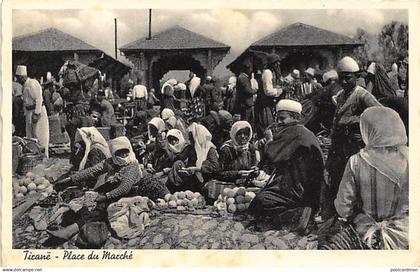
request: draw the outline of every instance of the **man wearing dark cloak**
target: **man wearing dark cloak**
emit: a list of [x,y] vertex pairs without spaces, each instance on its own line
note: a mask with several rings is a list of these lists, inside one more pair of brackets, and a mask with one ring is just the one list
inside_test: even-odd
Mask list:
[[321,184],[323,180],[323,159],[319,143],[315,135],[298,122],[302,108],[301,104],[295,101],[289,100],[280,100],[276,106],[278,122],[269,127],[272,134],[272,139],[269,139],[264,149],[262,164],[265,168],[272,176],[267,184],[256,196],[249,206],[249,212],[257,218],[266,217],[272,218],[272,222],[276,225],[292,225],[297,224],[297,230],[301,231],[305,230],[310,220],[319,208],[320,192]]

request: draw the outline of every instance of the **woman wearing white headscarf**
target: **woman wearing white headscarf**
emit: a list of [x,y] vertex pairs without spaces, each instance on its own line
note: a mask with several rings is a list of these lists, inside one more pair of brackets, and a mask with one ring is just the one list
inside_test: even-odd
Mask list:
[[165,124],[165,123],[162,119],[158,117],[154,117],[149,121],[148,126],[148,136],[149,140],[146,144],[146,150],[150,153],[150,157],[148,163],[148,168],[159,171],[163,169],[162,158],[166,155],[167,151],[167,145],[166,134],[167,130]]
[[165,108],[169,108],[173,110],[175,109],[174,102],[175,97],[174,96],[174,88],[177,83],[177,80],[175,79],[170,79],[164,83],[161,90],[162,94],[162,107]]
[[122,136],[109,141],[111,157],[106,159],[91,167],[77,172],[68,178],[64,180],[57,182],[55,188],[58,189],[63,188],[63,184],[70,182],[77,184],[84,184],[86,180],[97,179],[94,189],[100,193],[99,197],[97,199],[98,202],[110,202],[115,201],[122,197],[127,195],[134,185],[139,179],[141,175],[139,165],[131,146],[129,139],[124,136]]
[[233,112],[233,108],[235,104],[236,87],[237,79],[235,76],[231,76],[228,81],[228,85],[226,88],[225,100],[224,104],[225,108],[228,112]]
[[205,185],[208,192],[206,195],[212,199],[216,199],[223,189],[228,187],[232,188],[238,185],[243,185],[246,177],[252,172],[252,168],[256,166],[257,162],[255,149],[251,142],[252,136],[252,126],[246,121],[236,121],[233,125],[230,131],[230,135],[231,139],[225,142],[220,149],[220,155],[219,160],[220,170],[212,176],[216,179],[209,182]]
[[218,174],[218,179],[226,181],[234,181],[244,177],[252,167],[257,165],[255,149],[251,142],[252,136],[252,126],[246,121],[236,121],[233,125],[230,131],[230,135],[231,139],[224,143],[221,148],[219,162],[220,162],[221,170]]
[[165,123],[166,127],[168,130],[173,129],[177,129],[181,131],[182,132],[185,139],[188,139],[188,135],[186,123],[184,121],[181,117],[175,115],[175,113],[170,109],[164,108],[161,114],[162,118],[162,119]]
[[200,191],[205,181],[211,178],[215,172],[219,171],[218,155],[215,147],[211,140],[212,137],[209,131],[202,125],[194,122],[188,129],[190,136],[191,145],[183,154],[183,159],[179,156],[177,157],[181,159],[175,161],[169,174],[167,186],[170,191],[191,190],[196,191]]
[[81,128],[78,128],[75,137],[75,145],[77,149],[73,162],[76,169],[81,170],[91,167],[105,159],[111,157],[110,150],[108,144],[105,139],[99,131],[94,127],[85,127]]
[[349,220],[354,226],[361,239],[367,247],[379,249],[408,249],[408,153],[407,138],[404,125],[396,111],[386,107],[371,107],[364,111],[360,118],[360,127],[363,141],[367,146],[349,159],[341,182],[335,203],[336,210],[340,216]]
[[70,182],[77,185],[83,185],[87,179],[92,179],[94,178],[98,180],[93,190],[100,192],[95,202],[98,202],[94,210],[90,211],[83,206],[73,217],[76,222],[64,228],[54,231],[49,231],[50,235],[64,239],[69,239],[73,236],[78,233],[81,228],[87,223],[92,222],[104,222],[108,217],[106,209],[109,204],[117,201],[121,198],[128,195],[135,185],[139,180],[141,175],[138,163],[128,138],[124,136],[109,141],[112,157],[106,159],[92,167],[82,170],[63,180],[56,183],[54,187],[57,191],[63,188]]

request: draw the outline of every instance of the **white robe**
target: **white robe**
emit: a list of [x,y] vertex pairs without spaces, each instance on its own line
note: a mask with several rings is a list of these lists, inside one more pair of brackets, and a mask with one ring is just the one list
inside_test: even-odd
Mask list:
[[[26,127],[26,137],[38,139],[40,145],[45,148],[45,156],[48,157],[49,137],[49,123],[46,108],[43,104],[42,90],[41,86],[37,80],[28,78],[24,84],[23,89],[24,111],[25,115]],[[33,113],[40,114],[38,122],[35,125],[32,121],[32,117]],[[26,109],[27,106],[32,106],[35,105],[35,110],[30,110]]]

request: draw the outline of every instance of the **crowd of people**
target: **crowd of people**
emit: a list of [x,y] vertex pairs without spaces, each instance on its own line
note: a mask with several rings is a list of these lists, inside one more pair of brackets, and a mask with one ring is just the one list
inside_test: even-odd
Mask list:
[[[385,248],[402,249],[408,247],[408,125],[406,104],[407,84],[398,77],[398,65],[394,64],[389,74],[380,63],[371,63],[366,71],[361,71],[359,64],[351,57],[343,57],[333,69],[321,74],[309,66],[304,72],[294,69],[286,76],[281,76],[279,55],[269,53],[262,67],[254,67],[251,62],[244,61],[238,76],[231,76],[223,89],[216,87],[212,78],[208,75],[203,82],[192,72],[187,82],[179,82],[175,79],[166,80],[158,94],[142,85],[130,83],[126,95],[136,106],[135,116],[126,124],[124,132],[115,133],[108,142],[100,132],[99,126],[119,127],[112,101],[116,97],[107,84],[102,84],[97,92],[87,100],[84,95],[65,94],[66,87],[52,84],[51,75],[42,87],[37,80],[28,78],[25,66],[18,66],[13,87],[13,120],[15,134],[38,139],[48,157],[48,114],[59,113],[66,117],[66,129],[70,136],[72,148],[71,161],[76,172],[61,180],[55,186],[56,190],[62,190],[72,184],[93,188],[100,192],[97,202],[107,205],[129,195],[136,184],[143,183],[161,191],[161,195],[187,190],[203,193],[211,205],[224,188],[242,186],[261,187],[247,212],[255,218],[255,227],[268,222],[277,227],[288,226],[303,233],[313,228],[315,219],[320,217],[323,222],[345,222],[360,241],[361,248]],[[333,233],[324,244],[325,248],[342,245],[357,249],[339,233]],[[325,155],[316,134],[322,130],[329,135],[332,144]],[[51,234],[65,238],[82,227],[80,221],[70,229],[62,229]],[[270,176],[265,185],[255,184],[252,178],[262,173]],[[309,102],[317,110],[314,115],[308,117],[305,106]]]

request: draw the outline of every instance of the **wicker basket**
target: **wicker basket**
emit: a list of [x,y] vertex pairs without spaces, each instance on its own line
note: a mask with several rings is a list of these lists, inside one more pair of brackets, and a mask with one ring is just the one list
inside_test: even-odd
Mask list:
[[15,174],[17,170],[19,164],[19,160],[22,154],[22,149],[21,145],[17,142],[14,142],[12,145],[12,174]]
[[35,166],[41,162],[42,162],[44,155],[42,154],[24,154],[20,159],[18,169],[18,174],[22,175],[26,175],[26,173],[30,172]]

